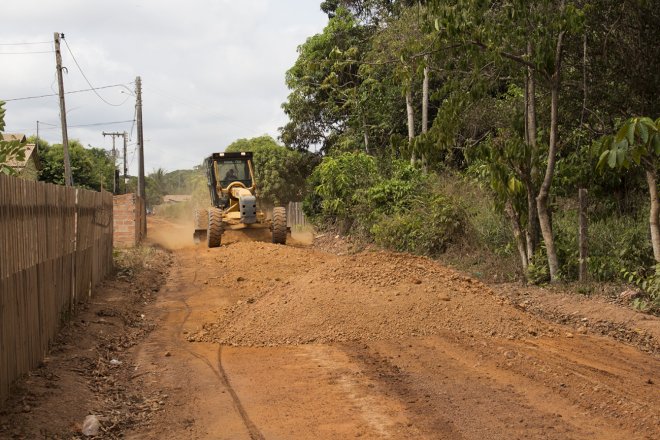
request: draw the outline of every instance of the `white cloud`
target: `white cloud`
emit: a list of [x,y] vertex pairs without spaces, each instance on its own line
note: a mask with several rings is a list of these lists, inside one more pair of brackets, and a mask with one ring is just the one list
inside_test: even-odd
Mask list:
[[[326,20],[315,0],[199,0],[186,2],[155,0],[142,1],[120,0],[108,1],[64,0],[57,2],[42,0],[24,0],[3,5],[3,30],[0,43],[52,41],[54,31],[63,32],[75,56],[91,82],[96,86],[132,82],[137,75],[142,76],[144,100],[145,166],[147,171],[160,167],[170,170],[191,167],[211,152],[221,150],[235,139],[265,134],[277,135],[277,128],[286,122],[280,105],[289,93],[284,84],[284,73],[295,62],[297,47],[309,36],[322,30]],[[0,46],[0,99],[56,93],[54,54],[2,55],[7,52],[31,52],[52,50],[52,44],[25,46]],[[134,100],[123,90],[116,88],[98,91],[108,102],[125,104],[118,107],[107,106],[92,93],[67,94],[67,115],[69,125],[128,120],[133,118]],[[59,121],[58,100],[53,97],[45,99],[7,102],[7,131],[35,132],[37,120],[56,125]],[[101,131],[130,131],[132,123],[115,125],[71,128],[68,135],[86,144],[110,148],[111,140],[102,136]],[[89,88],[64,46],[63,58],[69,73],[64,77],[67,91]],[[42,124],[40,134],[50,142],[60,142],[60,131]],[[131,172],[135,173],[137,161],[133,158]]]

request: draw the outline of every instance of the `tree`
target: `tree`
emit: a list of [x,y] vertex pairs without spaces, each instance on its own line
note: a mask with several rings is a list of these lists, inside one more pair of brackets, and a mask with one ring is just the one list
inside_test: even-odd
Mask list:
[[281,129],[281,138],[285,145],[302,151],[314,146],[320,146],[320,151],[327,151],[334,145],[338,144],[343,134],[349,129],[361,134],[363,127],[357,95],[360,80],[358,75],[359,61],[368,41],[368,30],[360,26],[349,12],[343,8],[338,8],[321,34],[314,35],[298,48],[299,56],[294,65],[286,74],[286,83],[291,91],[287,101],[282,106],[290,121]]
[[645,172],[650,198],[650,210],[649,221],[652,245],[655,260],[660,264],[660,228],[659,224],[660,206],[657,187],[657,177],[658,161],[660,157],[660,117],[655,121],[647,117],[635,117],[629,119],[622,124],[616,135],[609,135],[604,137],[596,144],[597,150],[600,154],[597,167],[602,170],[606,164],[611,168],[626,171],[634,167],[641,167]]
[[159,168],[154,170],[145,177],[145,182],[146,200],[147,206],[151,207],[162,203],[163,196],[168,194],[167,182],[165,169]]
[[551,281],[556,281],[559,276],[559,263],[552,230],[549,200],[556,165],[559,143],[559,97],[562,84],[563,61],[566,36],[580,32],[584,13],[571,2],[567,5],[565,0],[545,0],[534,2],[518,0],[495,4],[478,0],[456,0],[452,1],[435,1],[436,28],[447,44],[458,43],[466,48],[473,48],[492,57],[492,62],[506,62],[513,63],[523,70],[527,78],[526,95],[527,133],[526,138],[533,149],[532,157],[536,158],[540,152],[536,149],[537,132],[532,132],[536,119],[536,82],[550,93],[548,131],[548,146],[546,168],[536,196],[536,203],[541,231],[546,248]]
[[[69,148],[74,186],[98,191],[102,189],[112,191],[115,169],[111,154],[100,148],[90,147],[85,149],[78,140],[71,140]],[[44,141],[40,140],[40,157],[42,167],[40,171],[39,180],[64,186],[64,157],[62,145],[58,144],[49,145]]]
[[15,175],[15,170],[7,164],[13,160],[23,161],[25,157],[25,144],[18,140],[7,141],[2,138],[2,133],[5,127],[4,118],[5,113],[4,106],[5,102],[0,100],[0,173]]

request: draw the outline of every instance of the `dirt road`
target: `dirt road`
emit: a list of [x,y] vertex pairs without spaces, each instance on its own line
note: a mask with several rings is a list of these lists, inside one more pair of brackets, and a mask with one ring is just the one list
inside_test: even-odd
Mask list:
[[39,438],[58,439],[82,438],[82,421],[88,414],[99,415],[102,438],[165,439],[651,439],[660,438],[660,377],[660,319],[596,300],[508,286],[491,288],[428,259],[383,252],[337,255],[299,242],[280,246],[227,234],[221,248],[192,247],[190,228],[151,218],[149,239],[170,251],[144,247],[127,254],[127,263],[65,327],[41,367],[17,383],[12,399],[0,409],[0,438],[23,439]]
[[125,434],[130,438],[299,439],[319,438],[466,439],[642,439],[660,438],[658,373],[660,362],[657,356],[600,336],[572,333],[573,329],[544,321],[516,308],[481,284],[426,259],[379,252],[340,257],[303,246],[279,246],[263,242],[235,241],[213,250],[178,246],[178,237],[187,244],[190,234],[186,229],[157,221],[150,237],[174,249],[174,265],[158,298],[146,311],[159,323],[155,331],[133,351],[136,386],[164,396],[163,408],[150,423]]

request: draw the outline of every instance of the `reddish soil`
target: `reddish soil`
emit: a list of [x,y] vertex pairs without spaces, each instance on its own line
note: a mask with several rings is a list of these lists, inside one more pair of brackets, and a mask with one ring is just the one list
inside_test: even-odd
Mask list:
[[[33,384],[39,372],[24,381],[0,419],[0,437],[29,438],[47,431],[52,438],[74,438],[86,413],[102,415],[103,437],[245,439],[367,438],[418,439],[651,439],[660,438],[658,318],[642,315],[614,305],[575,296],[553,294],[545,299],[542,292],[507,286],[490,287],[427,259],[379,251],[336,255],[296,242],[280,246],[228,234],[221,248],[191,247],[191,229],[151,218],[150,237],[172,250],[173,263],[155,300],[138,302],[143,319],[154,325],[136,335],[122,352],[101,353],[101,359],[120,356],[116,374],[109,366],[99,370],[98,362],[79,373],[69,371],[80,363],[65,361],[72,356],[55,352],[45,368],[57,377],[58,391],[47,392]],[[82,353],[92,342],[69,340],[71,353]],[[118,296],[113,283],[99,298]],[[77,380],[97,370],[98,379]],[[119,332],[131,332],[131,326],[116,326]],[[56,408],[58,402],[78,402],[64,407]],[[94,384],[111,382],[105,389]]]

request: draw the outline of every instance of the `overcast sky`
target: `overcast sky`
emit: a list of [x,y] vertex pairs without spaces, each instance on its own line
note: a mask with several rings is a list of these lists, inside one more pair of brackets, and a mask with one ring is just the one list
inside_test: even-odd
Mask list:
[[[91,92],[66,95],[68,126],[133,120],[134,114],[133,81],[138,74],[142,78],[146,173],[163,166],[168,171],[193,167],[211,152],[221,151],[235,139],[269,134],[277,138],[279,128],[287,120],[280,107],[288,94],[284,81],[285,72],[296,61],[297,47],[308,37],[322,30],[328,19],[319,9],[320,0],[190,0],[186,2],[169,0],[27,0],[13,1],[3,0],[0,39],[0,100],[57,93],[55,62],[52,43],[54,31],[63,33],[78,63],[94,87],[124,83],[129,90],[119,87],[99,90],[99,94],[113,106],[106,104]],[[36,121],[40,121],[40,136],[52,143],[60,143],[58,97],[41,98],[6,103],[6,132],[20,132],[30,135],[36,133]],[[133,123],[125,123],[69,128],[69,138],[107,149],[111,148],[111,137],[103,138],[102,131],[131,131]],[[89,88],[67,48],[62,44],[63,64],[68,70],[64,77],[65,92]],[[136,172],[137,158],[134,152],[137,136],[134,128],[128,155],[131,175]],[[46,44],[16,45],[12,43],[42,43]]]

